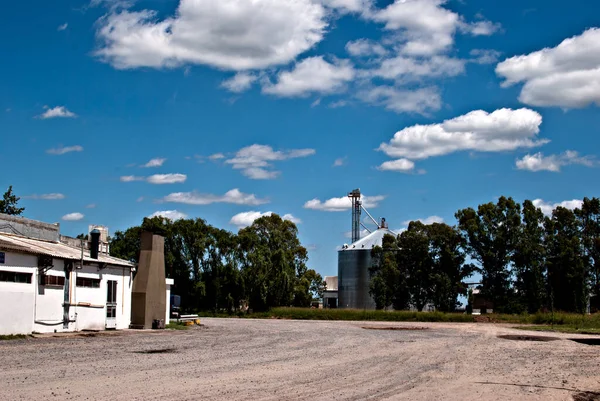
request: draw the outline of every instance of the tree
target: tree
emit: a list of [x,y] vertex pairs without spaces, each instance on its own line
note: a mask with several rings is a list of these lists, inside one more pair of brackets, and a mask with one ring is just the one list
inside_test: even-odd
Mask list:
[[467,295],[467,287],[464,283],[463,280],[472,275],[475,268],[472,264],[465,264],[466,256],[464,250],[466,246],[466,240],[457,229],[446,224],[440,223],[434,223],[426,227],[429,238],[429,244],[433,267],[431,280],[432,288],[430,298],[437,311],[450,312],[454,311],[459,304],[458,299],[458,295]]
[[597,296],[600,296],[600,198],[594,198],[590,199],[586,197],[580,209],[576,209],[575,213],[579,221],[581,234],[582,243],[584,251],[586,267],[591,281],[591,292]]
[[530,200],[526,200],[523,204],[523,223],[521,228],[513,257],[514,266],[516,275],[515,280],[516,297],[520,305],[530,313],[536,313],[545,305],[547,300],[546,293],[546,280],[545,276],[546,264],[545,258],[546,250],[544,246],[544,216],[541,210],[535,206]]
[[323,280],[322,276],[312,269],[308,269],[302,276],[298,278],[294,291],[294,298],[293,305],[299,307],[306,307],[310,306],[313,299],[318,298],[322,298],[325,287],[325,283]]
[[25,209],[24,207],[22,208],[16,207],[21,197],[18,197],[13,194],[12,185],[10,185],[4,194],[2,200],[0,200],[0,213],[11,215],[21,215]]
[[240,243],[242,270],[249,306],[255,310],[266,310],[272,307],[283,306],[290,306],[293,302],[298,282],[306,273],[307,251],[301,244],[297,236],[298,231],[296,225],[290,221],[284,220],[275,214],[256,219],[252,225],[241,230],[238,234]]
[[410,295],[410,302],[418,311],[422,311],[424,307],[431,299],[432,292],[433,262],[430,252],[429,235],[426,225],[418,221],[414,221],[409,224],[408,229],[400,234],[397,241],[399,250],[398,255],[398,265],[403,267],[407,273],[406,280],[407,288]]
[[376,305],[376,309],[381,310],[393,305],[394,309],[399,310],[407,309],[410,304],[410,297],[406,280],[407,275],[402,266],[398,262],[398,256],[399,250],[397,242],[397,238],[391,235],[385,235],[382,240],[382,247],[376,246],[372,249],[372,265],[369,269],[371,279],[369,293],[374,300]]
[[589,276],[586,265],[579,228],[581,228],[574,212],[563,207],[558,207],[553,211],[552,218],[547,218],[545,222],[546,239],[545,244],[547,252],[548,285],[553,308],[563,311],[585,313],[589,296]]
[[478,262],[483,284],[482,294],[494,303],[494,310],[500,312],[508,310],[511,297],[511,274],[509,267],[519,236],[521,222],[520,211],[520,205],[511,198],[501,197],[496,204],[492,203],[480,205],[477,211],[471,208],[460,210],[455,214],[458,221],[458,227],[467,240],[466,250],[472,258]]

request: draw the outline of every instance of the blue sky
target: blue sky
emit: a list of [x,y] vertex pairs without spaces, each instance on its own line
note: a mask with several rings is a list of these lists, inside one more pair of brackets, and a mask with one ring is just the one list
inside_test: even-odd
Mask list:
[[402,229],[411,218],[454,223],[454,211],[507,195],[519,200],[534,199],[547,212],[555,203],[573,207],[585,196],[598,196],[597,176],[600,121],[600,30],[595,29],[600,6],[588,1],[538,1],[414,0],[398,1],[338,0],[179,0],[12,2],[4,7],[0,49],[6,60],[0,66],[0,123],[3,165],[0,186],[13,185],[29,218],[61,223],[64,235],[86,232],[88,224],[106,224],[111,232],[139,224],[143,217],[159,212],[205,218],[211,224],[234,231],[261,213],[274,212],[298,222],[301,240],[309,248],[310,266],[325,275],[337,274],[337,247],[349,241],[350,211],[343,198],[348,191],[359,187],[373,216],[386,217],[392,229]]

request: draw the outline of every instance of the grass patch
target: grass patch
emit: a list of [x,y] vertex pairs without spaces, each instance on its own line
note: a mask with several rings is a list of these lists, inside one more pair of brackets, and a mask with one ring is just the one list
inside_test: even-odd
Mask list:
[[16,335],[0,335],[0,341],[19,340],[25,339],[29,337],[28,335],[18,334]]
[[170,323],[165,326],[165,329],[176,330],[187,330],[189,327],[190,326],[186,326],[184,322],[171,321]]

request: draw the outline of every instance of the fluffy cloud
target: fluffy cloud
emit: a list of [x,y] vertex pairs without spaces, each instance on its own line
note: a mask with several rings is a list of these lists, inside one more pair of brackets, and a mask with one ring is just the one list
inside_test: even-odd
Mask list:
[[242,205],[259,205],[269,203],[268,199],[261,199],[256,197],[256,195],[243,193],[236,188],[229,191],[222,195],[205,194],[196,192],[182,192],[170,194],[162,199],[163,202],[188,204],[193,205],[207,205],[215,203],[226,203]]
[[407,226],[413,221],[418,221],[426,225],[429,225],[435,223],[443,223],[444,219],[441,217],[433,215],[428,217],[424,219],[408,220],[403,222],[402,224],[406,226]]
[[405,173],[409,173],[413,172],[415,167],[415,163],[407,159],[397,159],[399,160],[387,161],[381,164],[377,169],[384,171],[393,171]]
[[479,64],[493,64],[497,62],[502,53],[496,50],[490,49],[472,49],[469,54],[473,57],[469,61]]
[[489,36],[495,33],[501,29],[501,25],[499,23],[495,23],[485,20],[481,20],[483,21],[479,21],[467,24],[461,24],[460,28],[465,32],[469,33],[475,36]]
[[152,159],[142,166],[143,167],[147,168],[160,167],[164,164],[167,159],[165,158],[155,158],[153,159]]
[[[264,216],[269,216],[274,213],[270,211],[263,213],[256,211],[251,211],[247,212],[243,212],[236,215],[231,218],[230,223],[237,226],[238,228],[242,228],[250,226],[256,220]],[[281,216],[283,220],[287,220],[292,222],[295,224],[300,224],[301,220],[297,218],[290,214],[286,214]]]
[[528,154],[516,161],[516,167],[521,170],[527,170],[535,172],[544,171],[559,172],[563,166],[578,164],[590,167],[594,165],[594,160],[590,157],[583,157],[574,151],[566,151],[565,153],[558,155],[553,155],[545,156],[540,152],[533,154]]
[[44,106],[45,112],[37,117],[41,119],[62,118],[75,118],[76,114],[70,111],[64,106],[57,106],[53,108],[47,107],[49,106]]
[[382,143],[378,148],[392,158],[420,159],[468,150],[486,152],[509,151],[514,149],[537,147],[549,141],[537,138],[542,120],[542,116],[535,111],[523,108],[518,110],[506,109],[500,109],[490,113],[481,110],[473,111],[465,115],[436,124],[426,125],[414,125],[397,132],[389,143]]
[[359,39],[357,40],[348,42],[345,47],[347,52],[351,55],[357,57],[380,56],[385,56],[388,52],[381,44],[372,40],[366,39]]
[[343,158],[339,158],[334,161],[333,166],[334,167],[339,167],[343,166],[346,162],[346,158],[345,157]]
[[372,72],[374,75],[382,78],[406,81],[419,80],[426,77],[448,77],[460,75],[465,71],[465,61],[458,59],[445,56],[435,56],[428,58],[413,58],[402,56],[391,58],[383,60],[379,68]]
[[159,217],[165,218],[173,221],[187,218],[187,214],[180,212],[176,210],[167,210],[165,211],[158,211],[149,216],[150,218]]
[[436,87],[421,88],[414,90],[403,89],[392,86],[376,86],[358,92],[357,97],[362,100],[371,104],[384,106],[387,109],[399,113],[411,113],[426,114],[431,111],[438,111],[441,107],[441,97]]
[[239,72],[231,78],[226,80],[221,83],[221,87],[235,93],[240,93],[245,91],[249,89],[252,85],[258,78],[258,76],[254,74],[246,72]]
[[68,25],[68,23],[65,23],[63,24],[59,26],[58,25],[57,31],[63,31],[67,29]]
[[535,106],[557,106],[565,108],[579,108],[587,106],[592,103],[600,104],[600,28],[593,28],[587,30],[581,35],[566,39],[554,48],[547,48],[525,55],[510,57],[496,66],[496,74],[505,79],[503,86],[509,86],[519,83],[524,83],[519,98],[521,102]]
[[213,160],[218,160],[226,158],[226,156],[222,153],[216,153],[209,156],[209,159],[215,161]]
[[351,64],[346,60],[340,60],[333,64],[324,60],[322,56],[315,56],[303,60],[297,63],[291,71],[285,71],[278,73],[276,84],[268,84],[263,87],[263,93],[284,97],[298,97],[307,96],[312,93],[328,94],[341,91],[347,83],[353,80],[355,76],[355,71]]
[[181,0],[174,16],[158,20],[156,12],[150,10],[113,12],[99,20],[98,38],[102,45],[96,52],[97,56],[117,68],[153,67],[157,68],[178,66],[184,64],[201,64],[229,70],[261,69],[290,62],[322,40],[326,25],[326,11],[322,5],[310,0]]
[[[340,198],[332,198],[323,202],[316,198],[306,202],[303,208],[331,212],[339,212],[346,211],[352,207],[351,200],[347,197],[342,197]],[[379,196],[362,196],[362,205],[366,208],[374,208],[378,206],[381,201],[385,199],[385,196],[377,195]]]
[[62,215],[62,220],[65,221],[78,221],[82,220],[85,216],[81,213],[77,212],[73,213],[70,213],[63,216]]
[[252,179],[272,179],[277,177],[281,172],[270,170],[273,161],[281,161],[296,158],[307,157],[316,153],[314,149],[298,149],[287,151],[275,151],[271,146],[255,144],[241,149],[237,152],[234,157],[225,161],[226,164],[231,164],[233,168],[241,170],[244,175]]
[[42,200],[61,200],[66,198],[65,194],[59,193],[49,193],[47,194],[43,194],[39,195],[35,194],[27,196],[23,197],[27,199]]
[[324,6],[338,10],[345,13],[349,13],[366,12],[371,6],[374,0],[319,0]]
[[145,181],[151,184],[161,185],[162,184],[170,184],[183,183],[188,179],[186,174],[158,174],[147,177],[135,176],[132,175],[128,176],[121,176],[120,179],[121,182],[126,182]]
[[72,152],[81,152],[84,150],[82,146],[78,145],[74,145],[76,146],[61,147],[48,149],[46,153],[53,155],[61,155]]
[[531,202],[537,207],[540,208],[543,213],[548,216],[551,216],[554,209],[558,207],[563,207],[567,209],[573,210],[577,208],[581,208],[583,204],[583,200],[569,200],[558,203],[553,203],[547,202],[541,199],[537,199]]

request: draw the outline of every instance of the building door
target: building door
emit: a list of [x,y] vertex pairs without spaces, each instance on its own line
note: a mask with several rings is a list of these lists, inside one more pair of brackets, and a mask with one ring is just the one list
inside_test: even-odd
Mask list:
[[117,281],[109,280],[107,283],[107,292],[106,315],[106,329],[116,329],[117,325],[116,319],[117,301]]

